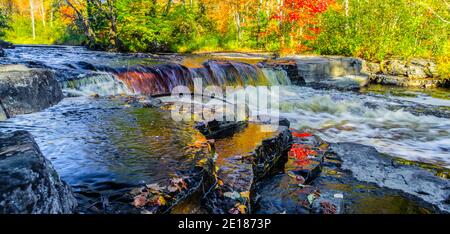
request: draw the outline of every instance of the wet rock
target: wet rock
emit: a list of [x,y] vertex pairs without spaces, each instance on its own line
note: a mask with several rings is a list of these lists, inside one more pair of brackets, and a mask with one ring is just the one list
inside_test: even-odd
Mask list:
[[13,49],[15,48],[14,44],[11,43],[6,41],[0,40],[0,48],[7,49]]
[[[362,213],[410,213],[414,214],[431,213],[440,213],[438,206],[405,191],[382,186],[370,181],[362,181],[357,177],[353,175],[352,171],[342,166],[346,159],[334,151],[333,147],[319,138],[310,134],[293,131],[293,145],[284,172],[272,177],[267,177],[263,180],[256,183],[252,191],[254,212],[263,214],[280,213],[323,214]],[[366,155],[360,152],[356,152],[363,161]],[[346,148],[344,152],[352,152],[353,148]],[[293,154],[294,149],[303,149]],[[377,168],[386,166],[373,165]]]
[[39,111],[58,103],[63,97],[59,83],[55,80],[52,72],[44,69],[36,69],[28,68],[22,65],[6,65],[4,66],[0,66],[0,99],[3,104],[4,108],[9,116],[13,116],[19,114],[24,114]]
[[275,137],[263,140],[261,144],[256,148],[254,152],[255,156],[253,168],[253,172],[256,179],[257,180],[261,179],[270,174],[275,173],[283,169],[285,163],[287,159],[287,151],[289,150],[292,137],[291,133],[288,127],[280,126],[277,133]]
[[291,81],[293,85],[302,85],[306,84],[304,78],[300,76],[298,69],[297,63],[293,60],[274,60],[276,61],[264,62],[258,63],[258,66],[262,68],[282,69],[282,70],[286,71],[287,75]]
[[423,168],[411,165],[394,164],[395,158],[390,157],[381,154],[373,147],[350,143],[337,143],[330,146],[332,151],[336,153],[343,160],[342,168],[346,170],[350,170],[355,178],[361,181],[374,183],[381,187],[402,191],[422,199],[427,202],[439,207],[443,212],[450,212],[450,205],[444,202],[450,194],[449,188],[450,186],[450,181],[437,176],[431,171]]
[[404,76],[397,76],[382,74],[370,74],[369,77],[370,83],[376,84],[389,85],[408,87],[421,87],[425,88],[443,86],[442,82],[444,82],[440,79],[420,78],[412,78]]
[[426,59],[413,59],[409,61],[397,59],[389,59],[381,62],[372,62],[364,61],[362,71],[369,75],[370,81],[372,83],[387,85],[391,85],[413,87],[422,87],[426,88],[431,87],[445,87],[445,79],[441,79],[437,71],[437,67],[435,61]]
[[245,121],[220,121],[214,120],[206,123],[204,122],[199,122],[196,126],[197,129],[204,135],[209,139],[219,139],[231,136],[232,135],[238,131],[241,130],[247,126],[247,122]]
[[122,193],[120,197],[116,199],[114,205],[103,207],[97,201],[96,205],[97,211],[90,211],[93,213],[131,213],[150,214],[173,213],[186,213],[195,210],[203,210],[199,202],[206,191],[211,190],[215,184],[216,180],[216,173],[210,145],[207,141],[195,142],[196,145],[188,146],[192,148],[191,151],[195,156],[193,156],[194,165],[189,166],[184,161],[179,163],[176,173],[166,178],[161,179],[158,183],[146,184],[135,188],[130,191],[128,186],[127,193]]
[[0,135],[0,185],[0,213],[7,214],[53,214],[72,213],[76,205],[76,201],[69,186],[61,180],[51,164],[41,153],[31,134],[25,131],[19,131]]
[[92,64],[84,61],[80,61],[76,63],[76,66],[80,68],[81,69],[95,71],[97,70],[95,66]]
[[[233,213],[236,211],[239,213],[247,213],[251,212],[249,196],[254,177],[252,169],[252,154],[244,156],[238,155],[226,158],[220,163],[220,167],[218,173],[218,182],[216,188],[208,194],[205,200],[205,205],[210,212],[214,214],[224,214]],[[239,206],[245,206],[244,210],[238,210]]]
[[334,89],[344,91],[356,91],[360,90],[360,88],[365,86],[368,85],[369,81],[369,77],[364,75],[360,75],[356,76],[352,76],[336,77],[318,82],[311,82],[306,85],[317,89]]
[[272,212],[279,213],[298,213],[305,214],[310,213],[315,199],[319,198],[320,194],[316,188],[308,185],[320,175],[322,168],[324,152],[323,147],[324,142],[319,138],[308,133],[303,133],[293,130],[292,147],[288,154],[288,157],[283,173],[272,177],[268,177],[255,185],[253,193],[255,201],[256,213],[262,213],[267,214]]
[[333,77],[339,77],[351,75],[360,75],[361,65],[362,67],[362,61],[356,58],[342,57],[303,57],[288,58],[295,60],[297,64],[299,75],[304,79],[306,83],[315,82],[320,82],[324,80],[327,80]]
[[268,63],[264,63],[263,66],[280,67],[288,72],[288,75],[294,85],[307,85],[314,88],[325,89],[336,89],[346,91],[356,91],[368,84],[368,77],[361,73],[362,63],[360,59],[344,57],[299,57],[285,58]]
[[328,213],[330,209],[336,207],[336,213],[377,214],[416,214],[437,213],[441,212],[438,207],[427,202],[415,196],[399,190],[385,187],[381,187],[375,183],[365,181],[361,181],[354,177],[353,172],[342,167],[344,160],[330,149],[325,155],[321,176],[314,180],[310,185],[317,188],[321,196],[314,201],[312,213]]
[[317,137],[312,135],[310,137],[309,135],[298,137],[295,136],[296,133],[303,134],[297,131],[293,131],[294,136],[293,139],[293,144],[291,150],[288,155],[288,160],[285,166],[285,172],[292,175],[300,177],[305,182],[303,183],[308,184],[319,176],[322,170],[323,162],[325,153],[323,148],[327,146],[327,144]]
[[275,175],[273,178],[268,178],[258,183],[255,187],[256,194],[254,199],[255,201],[255,214],[310,214],[310,204],[308,200],[308,195],[314,194],[315,190],[312,186],[300,186],[298,181],[286,174]]
[[[216,163],[218,167],[218,184],[216,188],[208,194],[205,200],[205,205],[210,212],[215,214],[238,213],[252,213],[253,209],[250,200],[250,194],[254,183],[263,179],[268,176],[283,170],[283,166],[286,159],[286,151],[289,147],[290,139],[290,132],[287,126],[281,126],[278,130],[269,137],[261,142],[253,142],[257,145],[250,152],[236,155],[227,155],[239,152],[228,149],[216,141],[216,146],[219,157]],[[236,136],[238,143],[241,138],[246,136],[246,132],[241,136]],[[250,134],[254,134],[257,140],[257,133],[252,133],[250,129]],[[253,129],[256,125],[252,124],[249,128]],[[233,139],[229,139],[233,142]]]

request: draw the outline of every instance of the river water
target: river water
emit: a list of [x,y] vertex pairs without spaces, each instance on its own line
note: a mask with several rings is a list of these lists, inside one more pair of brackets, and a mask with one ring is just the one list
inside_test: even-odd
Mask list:
[[[153,183],[177,173],[182,167],[191,165],[186,147],[202,137],[193,128],[193,123],[181,123],[172,121],[167,113],[127,105],[116,98],[108,98],[109,95],[124,94],[164,94],[178,84],[191,85],[193,77],[202,77],[206,84],[231,85],[263,84],[281,85],[279,98],[281,116],[290,119],[291,127],[314,133],[331,142],[355,142],[373,146],[382,152],[393,156],[436,164],[450,168],[450,92],[443,90],[398,89],[375,86],[370,86],[360,92],[346,92],[310,88],[291,85],[284,71],[257,68],[254,64],[265,59],[239,55],[233,57],[130,54],[120,54],[89,51],[80,47],[19,47],[14,50],[7,50],[8,58],[2,63],[24,63],[54,69],[67,97],[57,105],[41,112],[18,116],[0,123],[0,131],[26,130],[31,131],[45,156],[51,160],[61,177],[79,191],[104,192],[111,190],[111,182],[127,188],[143,183]],[[92,98],[91,94],[100,94],[101,98]]]

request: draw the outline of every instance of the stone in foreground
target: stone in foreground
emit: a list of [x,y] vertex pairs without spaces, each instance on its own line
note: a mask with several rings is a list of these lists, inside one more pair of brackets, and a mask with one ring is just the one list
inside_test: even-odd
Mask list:
[[25,131],[19,131],[0,135],[0,185],[0,213],[5,214],[65,214],[72,213],[77,204],[71,189],[66,183],[62,181],[49,161],[43,156],[38,147],[31,134]]
[[10,117],[20,114],[25,114],[40,111],[58,103],[63,98],[63,94],[59,84],[50,70],[31,68],[21,65],[5,65],[0,67],[0,100],[3,111]]

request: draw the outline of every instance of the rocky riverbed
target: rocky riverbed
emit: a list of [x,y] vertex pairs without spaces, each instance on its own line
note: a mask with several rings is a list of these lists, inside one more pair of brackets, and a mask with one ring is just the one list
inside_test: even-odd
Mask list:
[[[20,47],[13,50],[7,49],[3,64],[0,70],[0,119],[0,153],[3,187],[0,205],[2,213],[259,213],[326,213],[449,213],[449,180],[450,107],[446,91],[431,91],[436,97],[415,89],[398,90],[399,96],[372,88],[373,72],[367,73],[367,64],[358,59],[331,57],[298,57],[275,59],[267,55],[219,54],[189,56],[173,55],[130,55],[88,51],[75,47]],[[278,128],[269,133],[260,130],[264,122],[248,121],[177,122],[169,117],[174,102],[163,97],[173,87],[180,84],[189,85],[194,77],[200,77],[208,84],[233,85],[280,85],[280,103],[281,120]],[[417,68],[405,65],[406,73],[398,74],[389,68],[390,75],[415,79],[414,74],[422,74]],[[435,78],[428,63],[421,67],[430,70],[422,79]]]

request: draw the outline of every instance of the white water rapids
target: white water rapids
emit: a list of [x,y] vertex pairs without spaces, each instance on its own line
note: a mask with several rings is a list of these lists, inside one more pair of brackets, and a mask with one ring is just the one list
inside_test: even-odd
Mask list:
[[[450,119],[427,115],[419,115],[411,113],[400,107],[400,103],[395,99],[382,96],[365,95],[328,90],[316,90],[308,87],[284,86],[280,92],[280,106],[281,116],[288,118],[291,123],[291,127],[301,129],[309,129],[327,141],[332,142],[354,142],[374,146],[381,152],[411,160],[416,160],[441,164],[450,168]],[[440,100],[448,104],[449,100]]]

